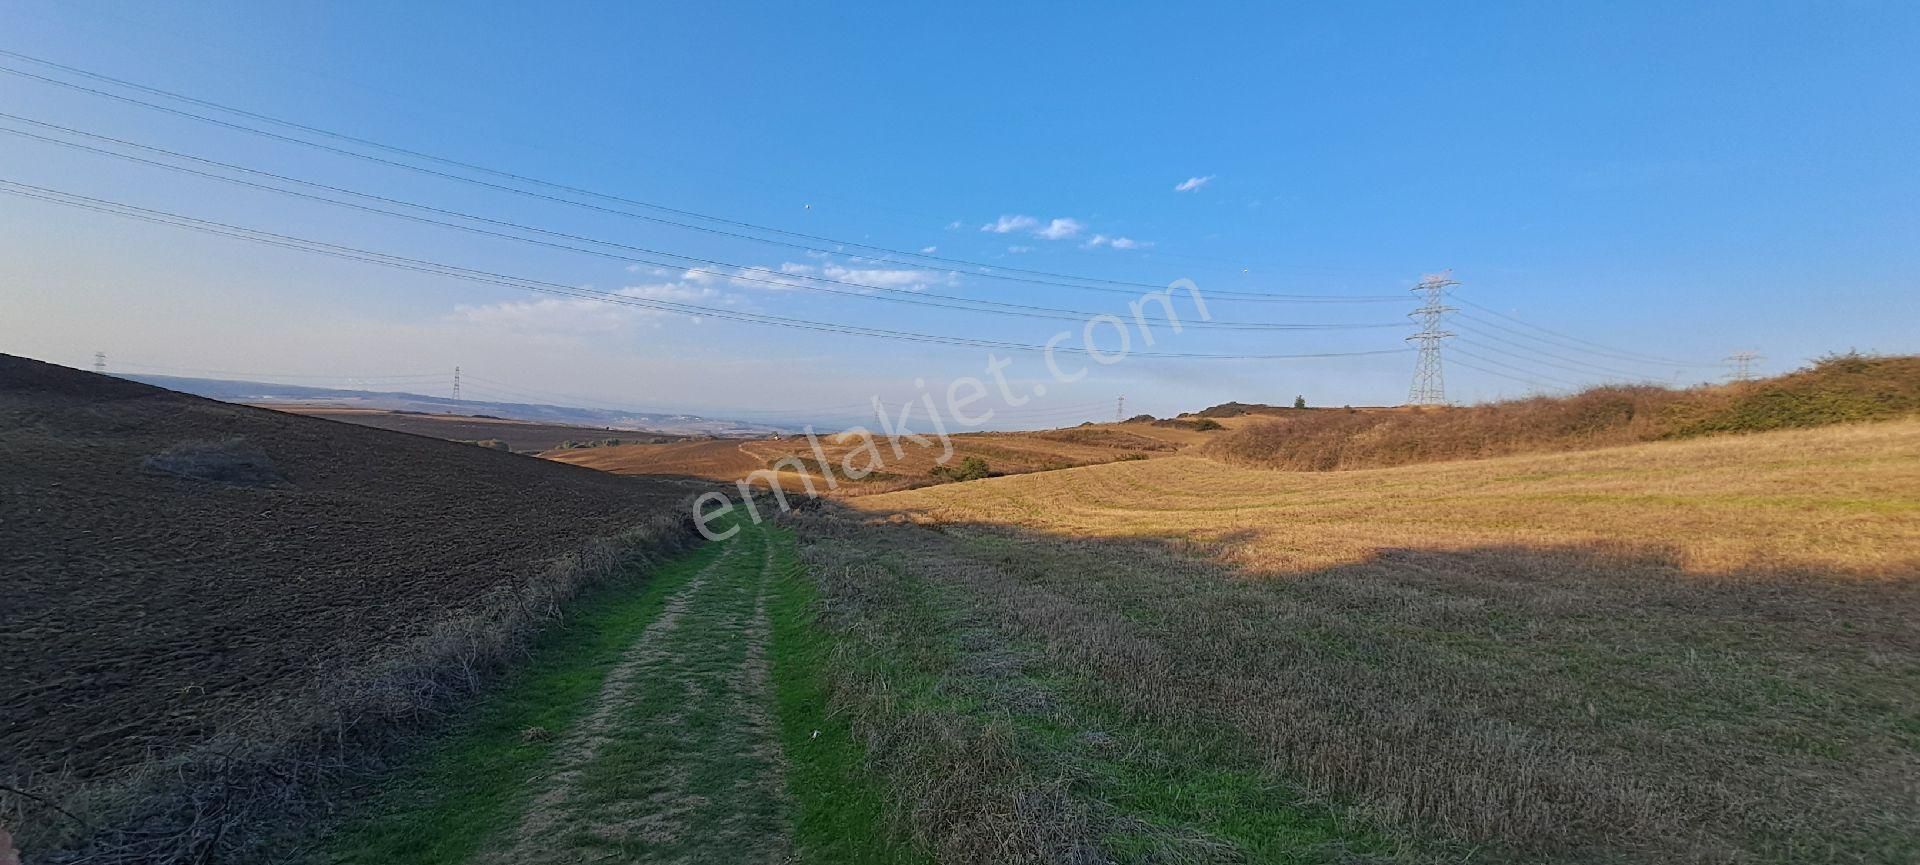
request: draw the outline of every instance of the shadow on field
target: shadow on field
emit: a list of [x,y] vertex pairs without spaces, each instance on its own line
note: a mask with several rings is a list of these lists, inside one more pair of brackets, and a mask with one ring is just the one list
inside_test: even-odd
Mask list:
[[[1301,572],[1257,571],[1229,561],[1239,537],[1199,546],[1180,539],[1085,540],[990,524],[942,523],[904,514],[882,519],[828,505],[795,517],[808,561],[824,576],[831,622],[852,640],[884,620],[881,580],[913,581],[1014,646],[1030,646],[1039,677],[1078,682],[1079,694],[1171,735],[1226,741],[1276,784],[1298,785],[1418,852],[1433,843],[1483,859],[1555,857],[1556,861],[1913,861],[1920,835],[1920,559],[1895,576],[1757,568],[1725,573],[1687,573],[1668,550],[1615,546],[1386,549],[1355,563]],[[1075,829],[1034,825],[1015,807],[974,800],[938,779],[970,772],[915,761],[914,754],[968,761],[970,750],[933,748],[928,737],[961,735],[919,717],[889,717],[884,694],[849,680],[838,696],[863,718],[897,789],[910,790],[921,838],[1027,839],[1026,859],[1057,862],[1101,838],[1098,804],[1075,811]],[[989,858],[965,845],[944,851],[962,862]],[[972,795],[1020,797],[1017,784]]]

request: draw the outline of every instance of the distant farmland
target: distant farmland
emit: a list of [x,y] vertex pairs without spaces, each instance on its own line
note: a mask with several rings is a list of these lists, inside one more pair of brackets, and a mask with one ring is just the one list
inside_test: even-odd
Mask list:
[[271,404],[264,407],[279,411],[441,439],[471,442],[500,442],[514,452],[535,453],[559,448],[568,442],[583,443],[616,439],[622,442],[649,443],[679,441],[682,436],[460,415],[442,415],[411,412],[298,404]]
[[[621,446],[545,453],[548,458],[620,474],[684,476],[726,482],[737,481],[750,472],[778,467],[788,489],[802,489],[801,474],[805,474],[819,493],[828,492],[824,474],[830,467],[845,494],[860,495],[933,483],[931,472],[945,453],[935,439],[925,444],[903,437],[896,455],[891,439],[875,439],[883,459],[879,470],[854,483],[844,469],[851,457],[853,466],[864,466],[866,458],[855,454],[862,440],[848,435],[821,435],[818,439],[825,466],[804,437],[774,439],[716,440]],[[1212,434],[1175,424],[1125,423],[1022,432],[967,433],[951,436],[954,451],[945,464],[954,464],[970,456],[984,459],[994,474],[1018,474],[1127,460],[1163,457],[1209,440]]]

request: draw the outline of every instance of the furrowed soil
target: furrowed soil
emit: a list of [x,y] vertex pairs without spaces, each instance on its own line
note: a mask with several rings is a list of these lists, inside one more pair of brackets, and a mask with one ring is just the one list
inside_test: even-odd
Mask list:
[[680,437],[655,433],[456,415],[434,415],[373,409],[294,404],[275,404],[263,407],[278,411],[447,440],[469,442],[491,440],[505,443],[512,451],[536,453],[561,447],[564,442],[586,442],[610,439],[647,443],[676,441]]
[[6,575],[0,624],[0,776],[101,779],[194,747],[236,719],[272,708],[465,614],[537,585],[562,560],[589,543],[652,521],[677,519],[683,489],[481,448],[224,403],[14,357],[0,356],[0,569]]

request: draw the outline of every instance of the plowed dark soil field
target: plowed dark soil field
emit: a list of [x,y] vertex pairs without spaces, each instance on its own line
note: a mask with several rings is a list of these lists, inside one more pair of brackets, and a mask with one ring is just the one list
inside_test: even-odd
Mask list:
[[610,439],[633,443],[678,442],[682,437],[663,434],[467,416],[432,415],[372,409],[344,408],[299,404],[265,406],[279,411],[444,439],[469,442],[489,440],[502,442],[516,452],[538,452],[558,448],[568,441],[586,442]]
[[680,505],[686,488],[450,442],[207,400],[126,381],[0,354],[0,777],[64,771],[82,779],[103,776],[140,760],[188,749],[234,716],[293,694],[336,671],[351,668],[481,602],[492,591],[521,584],[573,549]]

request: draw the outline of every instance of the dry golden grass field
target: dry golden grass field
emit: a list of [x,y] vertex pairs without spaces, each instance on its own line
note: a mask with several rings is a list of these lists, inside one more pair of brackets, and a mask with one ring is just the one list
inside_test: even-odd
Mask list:
[[1088,845],[1124,861],[1354,861],[1911,862],[1920,859],[1920,420],[1345,472],[1277,472],[1176,455],[855,498],[799,517],[802,557],[818,575],[852,669],[835,686],[919,839],[950,861],[1066,861]]
[[[1186,428],[1127,423],[1024,432],[958,434],[951,437],[954,451],[949,464],[974,456],[985,459],[995,474],[1016,474],[1168,455],[1210,440],[1212,434]],[[549,451],[544,457],[619,474],[680,476],[731,482],[757,470],[777,468],[789,490],[802,487],[799,476],[806,473],[820,492],[827,492],[820,459],[803,436],[778,439],[712,440]],[[879,470],[840,491],[857,494],[931,483],[930,473],[945,451],[930,435],[926,444],[902,437],[897,455],[890,440],[874,439],[883,460]],[[865,467],[869,458],[860,452],[862,439],[841,434],[819,436],[821,452],[842,484],[849,476],[845,466]],[[784,460],[796,460],[806,471],[795,471],[795,463]]]

